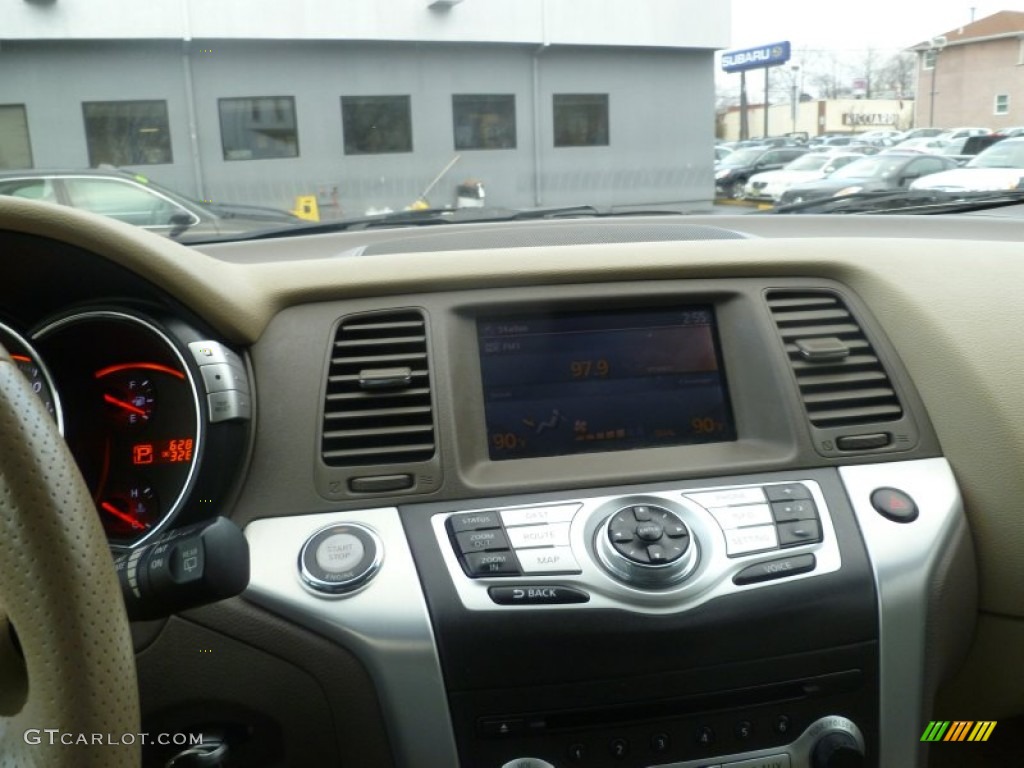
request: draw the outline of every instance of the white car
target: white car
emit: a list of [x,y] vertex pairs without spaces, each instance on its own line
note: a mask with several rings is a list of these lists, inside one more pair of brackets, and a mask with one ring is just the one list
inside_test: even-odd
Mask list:
[[918,137],[907,139],[891,147],[886,151],[910,151],[930,153],[938,153],[948,146],[951,140],[944,136],[942,137]]
[[957,192],[973,192],[996,191],[1021,187],[1024,176],[1024,138],[1003,140],[980,153],[963,167],[922,177],[911,184],[911,189],[922,189],[943,190]]
[[749,180],[745,189],[745,199],[778,202],[784,192],[792,185],[824,178],[845,165],[862,158],[863,154],[848,152],[841,153],[813,153],[805,155],[794,160],[782,169],[755,174]]

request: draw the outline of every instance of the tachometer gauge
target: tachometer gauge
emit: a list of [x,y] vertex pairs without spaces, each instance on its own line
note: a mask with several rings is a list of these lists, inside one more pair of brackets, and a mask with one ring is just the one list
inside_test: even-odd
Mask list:
[[59,430],[63,435],[63,418],[58,397],[50,373],[38,354],[25,339],[8,326],[0,324],[0,342],[8,351],[18,368],[28,381],[32,389],[40,399],[57,424]]

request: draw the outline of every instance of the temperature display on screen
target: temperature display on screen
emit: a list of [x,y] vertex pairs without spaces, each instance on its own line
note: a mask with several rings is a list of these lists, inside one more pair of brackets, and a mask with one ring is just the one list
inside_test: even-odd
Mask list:
[[498,460],[724,441],[736,439],[719,358],[713,307],[701,305],[659,309],[637,309],[524,316],[479,318],[477,325],[490,458]]

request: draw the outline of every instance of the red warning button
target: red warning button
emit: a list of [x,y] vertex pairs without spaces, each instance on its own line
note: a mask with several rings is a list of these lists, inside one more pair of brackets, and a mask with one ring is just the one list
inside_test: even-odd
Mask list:
[[902,523],[910,523],[918,517],[918,509],[912,498],[904,492],[893,488],[881,488],[875,490],[871,496],[872,506],[885,517],[895,522]]

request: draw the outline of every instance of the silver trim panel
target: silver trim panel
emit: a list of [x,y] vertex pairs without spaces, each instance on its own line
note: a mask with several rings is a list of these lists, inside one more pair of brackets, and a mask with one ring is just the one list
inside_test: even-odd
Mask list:
[[[251,579],[244,597],[323,635],[356,654],[366,666],[374,680],[390,735],[396,763],[400,768],[450,768],[459,764],[444,684],[428,611],[406,536],[396,508],[377,509],[258,520],[249,524],[245,531],[251,554]],[[302,585],[295,560],[307,539],[317,531],[334,524],[354,524],[375,529],[387,548],[387,558],[373,580],[362,589],[339,600],[314,595]]]
[[[530,606],[530,610],[573,610],[622,609],[651,614],[666,614],[691,609],[713,599],[754,589],[765,588],[779,582],[771,580],[743,585],[733,584],[732,577],[748,566],[782,557],[808,553],[815,555],[817,565],[812,571],[782,578],[787,582],[837,571],[841,565],[841,556],[831,517],[820,486],[813,480],[801,480],[810,492],[822,523],[823,542],[742,555],[728,555],[726,534],[709,511],[692,500],[696,497],[714,501],[715,505],[766,502],[762,487],[773,483],[728,486],[721,489],[678,490],[586,498],[559,503],[580,505],[571,523],[569,535],[570,545],[581,570],[578,574],[467,577],[459,563],[445,527],[445,520],[452,515],[470,512],[492,511],[497,508],[472,507],[434,515],[431,521],[442,557],[462,603],[467,609],[483,611],[515,611],[521,607],[496,605],[487,592],[488,587],[514,584],[557,584],[585,590],[591,598],[588,603]],[[650,505],[663,507],[677,514],[691,531],[691,547],[699,553],[697,565],[681,583],[647,589],[625,584],[604,566],[595,550],[595,540],[608,518],[624,506]],[[508,511],[553,507],[548,503],[500,508],[503,518]]]
[[[956,481],[946,459],[938,458],[896,463],[842,467],[840,473],[865,542],[878,590],[880,637],[880,723],[880,765],[910,768],[923,765],[926,752],[918,737],[928,718],[930,702],[925,701],[925,663],[927,608],[937,568],[945,552],[969,532]],[[871,506],[870,493],[881,487],[895,487],[912,496],[921,513],[910,523],[898,523],[884,517]]]

